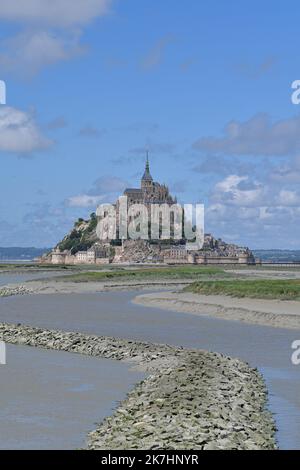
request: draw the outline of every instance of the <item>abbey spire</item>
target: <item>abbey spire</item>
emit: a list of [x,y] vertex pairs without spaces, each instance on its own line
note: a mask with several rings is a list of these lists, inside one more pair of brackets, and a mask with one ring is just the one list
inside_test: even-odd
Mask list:
[[147,205],[152,204],[167,204],[172,205],[177,201],[170,195],[169,190],[166,186],[154,181],[150,172],[149,154],[147,151],[146,157],[145,168],[144,173],[141,179],[141,184],[140,188],[127,188],[124,192],[124,196],[127,196],[128,200],[128,205],[137,204],[143,203]]
[[150,172],[149,156],[149,152],[147,150],[146,160],[146,164],[144,174],[142,178],[142,181],[153,182],[153,179]]

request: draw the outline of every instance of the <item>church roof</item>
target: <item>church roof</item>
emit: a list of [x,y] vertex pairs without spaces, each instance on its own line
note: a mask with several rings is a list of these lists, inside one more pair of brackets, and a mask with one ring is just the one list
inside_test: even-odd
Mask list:
[[153,179],[151,175],[150,170],[150,169],[148,153],[147,152],[147,157],[145,171],[142,178],[142,181],[151,181],[152,183]]
[[124,192],[125,193],[141,193],[141,189],[137,188],[126,188]]

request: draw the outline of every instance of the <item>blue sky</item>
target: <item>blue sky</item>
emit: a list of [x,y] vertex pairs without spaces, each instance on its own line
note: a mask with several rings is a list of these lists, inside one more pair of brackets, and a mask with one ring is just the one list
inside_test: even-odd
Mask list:
[[167,183],[180,202],[204,202],[206,206],[206,231],[226,240],[255,248],[299,248],[300,223],[300,108],[291,103],[291,83],[300,77],[300,61],[298,47],[300,7],[297,1],[286,2],[221,0],[215,2],[191,0],[185,2],[165,0],[53,0],[50,4],[45,0],[0,0],[0,78],[7,84],[7,104],[0,106],[0,153],[1,171],[0,200],[0,246],[52,246],[65,235],[77,217],[85,217],[94,210],[98,201],[113,201],[126,185],[137,186],[144,167],[146,147],[150,150],[151,169],[154,179]]

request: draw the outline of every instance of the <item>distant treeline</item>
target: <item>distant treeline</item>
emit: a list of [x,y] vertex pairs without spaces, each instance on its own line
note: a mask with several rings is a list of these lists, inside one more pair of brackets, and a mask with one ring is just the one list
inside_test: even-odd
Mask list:
[[40,256],[45,253],[50,251],[50,249],[49,248],[19,247],[0,247],[0,260],[32,260],[36,257]]
[[264,261],[268,261],[280,263],[280,262],[284,263],[291,262],[299,262],[300,260],[300,250],[253,250],[253,252],[256,258],[260,258]]

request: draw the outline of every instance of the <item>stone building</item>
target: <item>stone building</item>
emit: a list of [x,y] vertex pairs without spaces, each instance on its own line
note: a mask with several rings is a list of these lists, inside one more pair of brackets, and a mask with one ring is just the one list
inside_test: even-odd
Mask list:
[[213,253],[210,255],[199,252],[194,254],[194,264],[207,265],[250,265],[255,264],[255,260],[252,254],[246,253],[238,253],[230,255],[222,256]]
[[146,205],[151,204],[167,204],[171,205],[177,203],[177,199],[172,197],[167,186],[154,181],[151,175],[150,170],[149,157],[147,152],[147,156],[145,170],[141,180],[141,184],[140,188],[127,188],[124,192],[124,196],[127,196],[128,200],[128,205],[142,203]]
[[[69,254],[69,252],[67,251],[60,251],[60,250],[57,246],[52,252],[50,256],[51,256],[51,263],[57,265],[61,265],[65,264],[66,260],[66,258]],[[46,258],[44,262],[47,262],[47,258]]]
[[78,251],[75,256],[76,260],[76,263],[81,264],[94,264],[95,262],[95,251],[92,249],[90,249],[86,251]]
[[[122,196],[127,196],[127,209],[129,210],[130,206],[137,204],[143,204],[146,208],[148,212],[148,221],[150,224],[151,218],[151,206],[156,205],[166,205],[171,206],[177,203],[177,198],[172,196],[169,191],[169,189],[165,184],[161,184],[153,180],[150,170],[148,151],[147,154],[146,163],[144,173],[141,179],[140,188],[126,188]],[[116,203],[116,226],[117,238],[121,238],[119,229],[120,213],[120,203],[118,199]],[[129,223],[133,220],[133,216],[128,215],[127,219],[127,223]],[[149,239],[151,236],[150,227],[149,229]],[[170,229],[172,230],[172,223],[171,221]],[[152,221],[152,228],[154,225],[154,221]]]
[[[60,251],[59,248],[55,248],[50,255],[51,263],[57,265],[63,265],[98,264],[109,264],[111,261],[109,250],[109,248],[101,246],[97,244],[85,251],[79,251],[74,255],[71,254],[71,251],[66,250],[64,251]],[[48,262],[49,258],[47,257],[43,262]]]
[[185,246],[177,245],[179,246],[170,246],[170,248],[164,251],[164,263],[167,264],[183,264],[188,263],[188,253]]
[[[93,245],[87,251],[79,251],[75,254],[75,250],[67,251],[60,251],[59,246],[52,251],[42,262],[50,261],[54,264],[106,264],[111,262],[118,263],[150,263],[211,265],[218,264],[255,264],[254,256],[248,248],[226,243],[220,239],[216,239],[210,234],[205,234],[203,247],[196,251],[192,250],[184,238],[180,239],[179,243],[174,241],[174,236],[177,226],[171,211],[169,215],[170,231],[165,238],[161,240],[161,220],[157,217],[155,221],[151,220],[152,213],[151,209],[153,205],[170,206],[177,204],[177,199],[171,195],[167,186],[154,181],[151,174],[148,153],[147,154],[145,169],[140,184],[140,188],[127,188],[122,195],[127,196],[127,224],[135,219],[137,226],[140,208],[137,208],[137,215],[132,209],[132,214],[128,214],[130,207],[135,204],[143,204],[148,209],[148,240],[138,239],[133,240],[125,236],[121,236],[119,223],[120,209],[120,204],[119,200],[115,203],[116,215],[114,238],[99,242],[96,236],[96,228],[91,231],[88,221],[84,227],[89,237],[93,237]],[[73,229],[70,236],[63,239],[70,242],[74,238],[70,237],[74,231],[81,237],[85,234],[81,224]],[[151,232],[149,221],[154,227],[158,230]],[[79,237],[75,237],[76,242]]]

